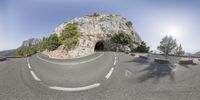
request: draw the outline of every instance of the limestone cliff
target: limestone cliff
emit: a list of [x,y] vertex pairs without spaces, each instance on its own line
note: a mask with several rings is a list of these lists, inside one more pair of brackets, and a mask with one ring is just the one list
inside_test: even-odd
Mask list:
[[42,39],[35,38],[31,38],[29,39],[28,39],[22,42],[22,43],[21,47],[35,47],[41,40]]

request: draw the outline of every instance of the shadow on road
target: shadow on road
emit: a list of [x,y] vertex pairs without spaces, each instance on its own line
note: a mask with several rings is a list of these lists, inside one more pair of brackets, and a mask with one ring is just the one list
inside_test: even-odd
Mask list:
[[171,67],[170,64],[164,64],[150,63],[150,65],[146,68],[141,70],[140,72],[146,72],[146,73],[138,78],[139,83],[140,82],[144,82],[151,79],[155,79],[155,83],[156,82],[160,81],[158,80],[164,77],[169,76],[171,81],[174,81],[174,72],[173,72]]
[[[141,73],[145,73],[140,76],[136,78],[137,82],[143,82],[147,81],[151,79],[153,79],[156,84],[157,81],[158,83],[160,79],[168,76],[169,78],[170,76],[170,81],[172,81],[173,83],[174,79],[175,72],[173,72],[173,68],[172,68],[171,64],[160,64],[150,61],[149,59],[147,60],[139,58],[135,58],[135,59],[128,61],[123,62],[126,63],[134,63],[134,66],[142,67],[146,67],[145,68],[138,71],[137,72]],[[131,70],[129,69],[128,69],[129,71]],[[133,73],[132,70],[131,72]],[[143,65],[145,66],[142,66]]]
[[197,63],[192,63],[194,64],[191,64],[179,65],[187,69],[192,70],[192,68],[190,67],[198,65]]

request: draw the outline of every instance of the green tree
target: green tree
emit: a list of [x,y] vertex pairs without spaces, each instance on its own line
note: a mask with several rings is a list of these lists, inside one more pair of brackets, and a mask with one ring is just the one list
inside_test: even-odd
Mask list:
[[38,44],[36,48],[37,48],[37,51],[43,51],[47,49],[47,45],[48,43],[47,38],[43,37],[43,40]]
[[180,45],[176,47],[174,54],[178,56],[183,56],[185,53],[183,49],[181,43]]
[[64,29],[60,34],[59,41],[60,39],[60,42],[68,48],[74,48],[77,44],[78,46],[79,40],[78,38],[80,37],[80,33],[77,27],[74,23],[70,23],[66,24],[66,25]]
[[20,56],[21,57],[25,56],[29,56],[36,53],[36,48],[26,47],[21,47],[17,49],[16,52],[16,56]]
[[58,34],[51,34],[50,37],[46,38],[46,40],[45,40],[43,45],[45,49],[45,45],[46,47],[49,51],[52,51],[56,49],[60,46],[59,39],[57,35]]
[[131,44],[133,41],[131,37],[131,35],[121,32],[117,34],[114,34],[111,39],[112,42],[115,43],[124,45]]
[[165,54],[167,55],[173,52],[175,49],[177,45],[176,39],[175,39],[171,36],[165,36],[160,43],[160,45],[156,48]]
[[137,47],[135,51],[138,52],[148,53],[150,48],[150,46],[149,48],[143,40],[140,45]]

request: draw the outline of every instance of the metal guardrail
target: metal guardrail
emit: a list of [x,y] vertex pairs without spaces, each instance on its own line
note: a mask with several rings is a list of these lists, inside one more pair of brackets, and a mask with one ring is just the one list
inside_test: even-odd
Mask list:
[[28,56],[22,57],[12,56],[8,56],[6,57],[0,57],[0,61],[4,61],[10,58],[24,58]]

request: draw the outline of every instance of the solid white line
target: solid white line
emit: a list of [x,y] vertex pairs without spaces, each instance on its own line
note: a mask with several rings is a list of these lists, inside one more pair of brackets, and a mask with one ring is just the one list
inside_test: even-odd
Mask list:
[[109,78],[113,72],[114,71],[114,67],[112,67],[109,72],[105,77],[106,79],[110,79]]
[[28,64],[29,69],[31,69],[31,67],[29,63]]
[[56,86],[48,87],[51,89],[63,91],[80,91],[87,90],[101,86],[100,85],[100,83],[95,83],[95,84],[83,87],[77,87],[73,88],[61,87]]
[[36,81],[41,81],[31,69],[30,72],[33,77]]
[[38,53],[37,56],[38,58],[46,62],[60,65],[75,65],[89,62],[93,61],[99,58],[104,55],[104,51],[102,54],[92,59],[85,61],[73,63],[62,63],[52,62],[44,59],[38,56]]

